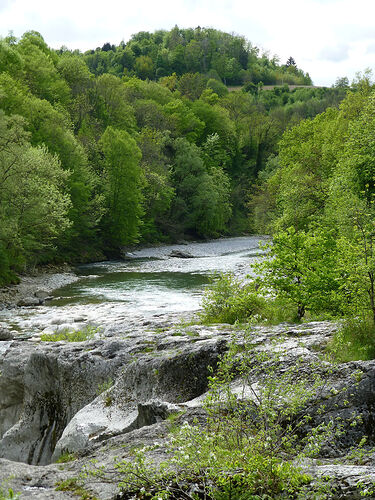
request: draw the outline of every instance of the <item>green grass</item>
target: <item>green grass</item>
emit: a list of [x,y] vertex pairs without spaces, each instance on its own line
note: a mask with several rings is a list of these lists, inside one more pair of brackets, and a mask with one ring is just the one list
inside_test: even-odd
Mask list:
[[108,378],[107,380],[102,383],[98,385],[97,394],[98,395],[99,395],[104,392],[111,388],[114,384],[114,382],[112,378]]
[[65,463],[73,461],[77,458],[75,454],[73,453],[65,452],[67,453],[63,453],[57,460],[56,463]]
[[367,316],[362,318],[349,318],[344,321],[342,326],[335,334],[331,342],[328,346],[328,351],[336,361],[343,362],[362,360],[370,360],[375,359],[375,326],[373,320]]
[[73,477],[68,479],[64,481],[57,482],[55,486],[55,491],[63,491],[70,492],[74,495],[84,500],[99,500],[95,496],[85,489],[83,487],[78,478]]
[[92,339],[98,331],[98,328],[89,325],[77,331],[67,329],[51,334],[41,334],[41,341],[55,342],[59,341],[76,342],[81,342]]
[[177,433],[179,430],[181,426],[179,422],[178,421],[180,417],[186,413],[186,410],[182,410],[184,411],[180,411],[173,413],[169,414],[166,420],[168,423],[168,431],[170,434]]
[[1,486],[0,489],[0,500],[9,500],[18,499],[20,494],[19,493],[15,493],[11,488],[9,488],[5,491]]
[[183,336],[183,333],[179,330],[174,331],[171,335],[172,336]]

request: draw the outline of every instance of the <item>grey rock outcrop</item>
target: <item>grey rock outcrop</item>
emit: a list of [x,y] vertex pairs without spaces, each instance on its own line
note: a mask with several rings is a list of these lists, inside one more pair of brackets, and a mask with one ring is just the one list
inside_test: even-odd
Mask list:
[[[225,347],[225,341],[212,338],[194,342],[187,337],[184,347],[179,341],[177,353],[168,349],[176,343],[175,337],[167,337],[155,347],[155,353],[144,353],[145,346],[144,341],[106,340],[78,343],[50,342],[37,345],[26,342],[11,342],[0,360],[0,369],[4,375],[0,378],[0,395],[4,394],[0,408],[0,457],[40,465],[47,464],[65,450],[74,451],[81,450],[93,439],[131,430],[135,426],[131,423],[136,420],[138,404],[156,398],[167,402],[186,401],[197,396],[207,389],[208,365],[215,366],[218,357]],[[100,386],[109,380],[117,380],[111,391],[111,405],[103,403],[103,396],[97,398]]]
[[[115,386],[77,413],[65,430],[55,449],[52,459],[57,459],[59,455],[65,451],[83,451],[91,442],[101,440],[120,433],[129,432],[134,429],[155,423],[178,408],[170,402],[177,402],[181,403],[204,393],[207,389],[208,366],[216,366],[218,358],[225,347],[225,341],[215,339],[205,340],[200,342],[190,343],[177,353],[157,351],[150,355],[140,354],[139,358],[126,365],[119,374]],[[169,346],[170,341],[166,338],[166,342],[160,342],[159,348]]]
[[346,465],[330,464],[328,465],[316,465],[308,467],[308,471],[314,478],[313,485],[326,482],[328,477],[332,493],[331,499],[344,500],[342,499],[359,500],[365,498],[375,498],[374,486],[375,482],[375,472],[374,465],[369,466],[353,465]]
[[1,405],[0,410],[1,433],[0,448],[0,457],[35,464],[48,464],[56,444],[67,424],[76,413],[95,398],[100,384],[114,376],[117,370],[130,358],[124,350],[118,348],[119,342],[107,342],[105,346],[101,341],[80,344],[42,343],[38,346],[30,343],[13,341],[0,359],[0,368],[2,375],[0,382]]
[[[76,478],[85,466],[91,467],[92,458],[111,471],[116,457],[126,459],[134,446],[159,443],[151,458],[156,462],[164,460],[166,455],[165,443],[168,433],[168,414],[177,413],[177,425],[183,422],[204,421],[205,415],[202,404],[207,388],[208,366],[215,367],[233,334],[233,329],[227,326],[210,327],[196,326],[185,332],[181,327],[176,337],[174,329],[159,333],[145,332],[119,339],[104,339],[80,343],[39,343],[11,341],[0,343],[0,457],[0,482],[14,475],[9,485],[24,498],[55,499],[71,499],[70,492],[55,491],[55,483],[70,478]],[[329,463],[334,458],[341,457],[366,434],[370,445],[375,445],[375,361],[349,363],[334,365],[320,359],[320,354],[336,327],[329,323],[312,323],[300,326],[254,327],[252,333],[252,348],[255,352],[278,352],[277,363],[281,373],[299,361],[298,377],[310,380],[315,369],[324,379],[322,390],[308,408],[312,418],[310,425],[339,417],[344,424],[341,437],[323,447],[322,458],[325,464],[306,464],[305,468],[316,481],[325,476],[330,476],[339,498],[361,498],[360,491],[370,487],[375,478],[373,471],[374,459],[364,466]],[[105,500],[116,499],[118,478],[114,476],[112,481],[83,479],[83,485],[98,498]],[[234,379],[232,390],[240,397],[250,399],[263,382],[257,359],[254,355],[254,376],[246,388]],[[63,465],[49,464],[66,451],[77,455],[78,459]],[[235,342],[244,342],[239,330]],[[351,426],[354,417],[357,425]]]
[[138,412],[134,409],[126,413],[115,407],[111,408],[101,401],[100,398],[80,410],[71,420],[64,430],[62,435],[57,443],[51,459],[54,463],[63,453],[81,453],[88,449],[92,443],[123,433],[129,432],[137,427]]

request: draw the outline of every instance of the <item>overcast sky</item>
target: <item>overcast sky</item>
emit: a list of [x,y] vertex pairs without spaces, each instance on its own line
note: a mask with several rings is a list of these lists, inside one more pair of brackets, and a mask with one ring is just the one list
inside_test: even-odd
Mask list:
[[139,31],[153,31],[159,29],[170,29],[176,24],[182,28],[201,26],[214,28],[243,35],[252,43],[272,55],[277,54],[283,64],[289,56],[294,57],[298,66],[309,73],[316,85],[332,85],[338,77],[347,76],[351,81],[356,73],[367,68],[375,69],[375,0],[243,0],[154,0],[113,0],[109,1],[99,0],[0,0],[0,36],[6,36],[11,29],[18,38],[27,30],[38,30],[51,47],[58,48],[64,45],[73,49],[85,50],[101,46],[106,42],[117,44],[122,40],[127,41],[131,35]]

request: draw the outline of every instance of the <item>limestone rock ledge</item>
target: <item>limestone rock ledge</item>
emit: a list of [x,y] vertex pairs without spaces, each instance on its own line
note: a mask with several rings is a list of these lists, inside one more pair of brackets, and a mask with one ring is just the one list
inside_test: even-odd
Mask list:
[[[71,493],[55,490],[56,482],[78,477],[85,466],[90,466],[92,458],[111,469],[116,458],[126,458],[131,448],[140,444],[154,444],[156,440],[160,445],[153,460],[163,459],[163,443],[168,433],[167,415],[185,410],[176,422],[182,424],[184,420],[205,419],[201,406],[207,388],[208,365],[214,368],[234,334],[240,342],[241,332],[227,325],[212,327],[194,326],[151,332],[146,330],[135,335],[126,335],[79,343],[10,341],[0,343],[0,484],[6,482],[21,498],[58,499],[72,498]],[[375,440],[375,361],[347,363],[331,368],[326,389],[332,396],[326,400],[325,414],[318,418],[329,418],[333,413],[345,419],[348,415],[361,414],[361,421],[332,446],[325,448],[325,460],[330,460],[341,456],[364,435],[368,436],[370,446]],[[298,326],[253,327],[254,350],[270,350],[274,339],[283,339],[279,345],[286,351],[282,361],[284,368],[302,359],[301,376],[307,375],[336,327],[329,323],[312,323]],[[357,484],[361,482],[364,488],[375,480],[373,462],[363,466],[351,466],[334,464],[310,465],[306,468],[317,479],[325,475],[334,478],[338,498],[361,498]],[[88,479],[85,485],[99,500],[119,499],[116,479],[111,483]],[[51,464],[64,452],[76,453],[77,459],[65,464]],[[350,405],[344,402],[339,390],[346,386],[350,391]],[[354,385],[352,375],[357,370],[362,370],[358,382]],[[331,394],[337,389],[337,397]]]

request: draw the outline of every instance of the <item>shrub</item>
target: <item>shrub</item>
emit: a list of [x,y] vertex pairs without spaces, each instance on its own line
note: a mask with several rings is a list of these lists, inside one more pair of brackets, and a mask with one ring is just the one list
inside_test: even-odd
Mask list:
[[223,357],[216,375],[210,378],[210,392],[205,404],[208,418],[206,427],[185,423],[179,427],[174,426],[175,432],[170,436],[167,461],[156,467],[146,456],[154,450],[155,446],[135,450],[131,461],[124,460],[117,463],[116,468],[121,477],[119,485],[125,498],[159,498],[163,499],[204,498],[208,500],[295,498],[318,498],[309,495],[306,486],[312,479],[296,464],[306,456],[316,456],[322,443],[334,435],[336,424],[331,421],[324,424],[312,425],[311,417],[305,413],[306,406],[315,398],[320,396],[324,386],[324,381],[311,366],[309,379],[300,380],[301,363],[297,362],[286,368],[280,364],[285,353],[276,346],[272,353],[263,351],[257,353],[246,336],[245,343],[239,339],[231,345],[229,352]]
[[203,311],[200,315],[203,322],[233,323],[238,322],[243,322],[260,313],[261,309],[265,307],[265,299],[258,295],[254,287],[253,283],[245,283],[236,278],[232,273],[213,275],[211,286],[206,289],[202,303]]
[[342,326],[335,334],[332,341],[328,347],[329,351],[336,360],[342,362],[362,360],[368,360],[375,359],[375,327],[371,317],[363,317],[361,318],[348,318],[343,322]]
[[239,322],[278,324],[282,322],[297,320],[296,316],[294,304],[286,298],[280,297],[264,297],[257,291],[254,282],[244,282],[234,277],[233,273],[224,274],[214,275],[210,286],[206,288],[202,303],[203,310],[200,314],[200,318],[203,323],[220,323],[220,322],[233,324]]

